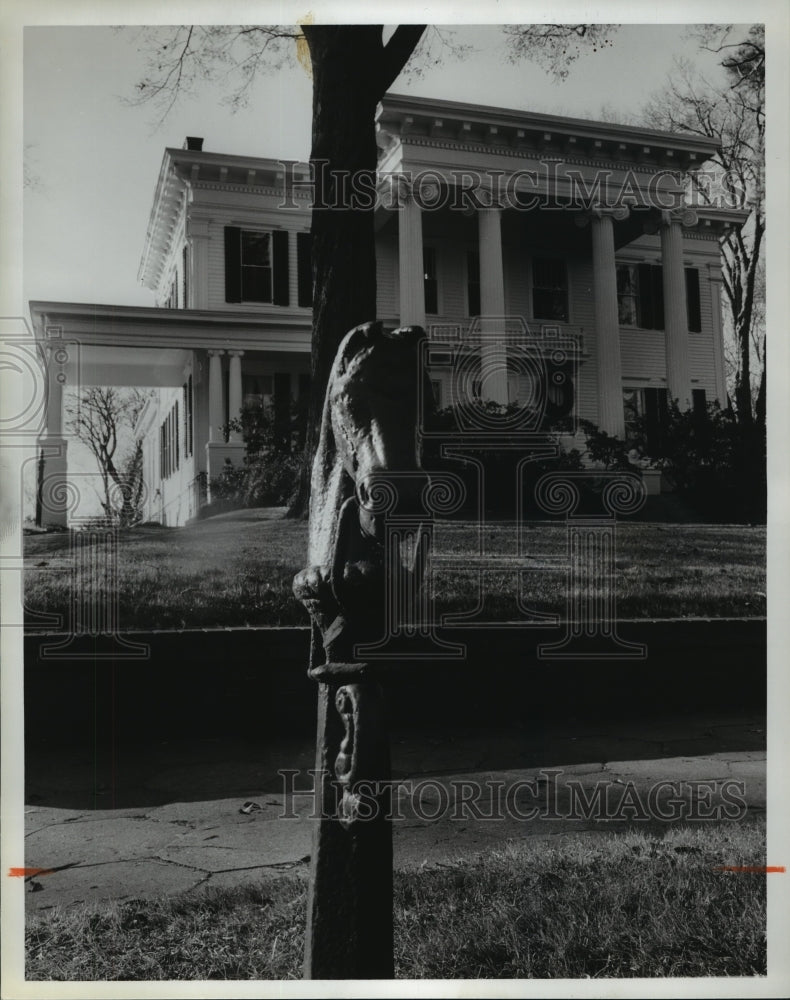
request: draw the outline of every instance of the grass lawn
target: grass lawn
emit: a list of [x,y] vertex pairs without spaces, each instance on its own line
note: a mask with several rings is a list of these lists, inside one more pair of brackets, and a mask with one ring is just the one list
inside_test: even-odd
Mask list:
[[[668,829],[664,838],[635,833],[554,841],[528,841],[457,863],[395,873],[395,974],[400,978],[601,978],[765,975],[766,876],[761,874],[716,871],[717,866],[765,865],[764,824],[758,821]],[[37,980],[300,979],[306,903],[306,880],[290,876],[233,890],[208,890],[171,899],[78,906],[31,914],[27,928],[27,978]]]
[[[104,592],[117,592],[121,627],[123,631],[199,627],[287,626],[307,624],[307,615],[291,594],[292,576],[306,564],[306,523],[261,516],[265,512],[245,511],[206,520],[186,528],[139,527],[119,533],[116,583],[108,576],[102,586]],[[616,568],[617,609],[619,618],[753,617],[766,615],[764,526],[632,523],[617,525]],[[520,584],[524,603],[537,610],[563,614],[566,602],[566,528],[563,522],[534,522],[523,525],[520,541],[513,525],[493,524],[485,528],[485,550],[498,556],[497,566],[487,571],[489,599],[485,608],[494,622],[519,618],[515,595]],[[29,627],[47,624],[37,615],[54,614],[66,617],[73,591],[74,541],[77,536],[68,532],[25,536],[25,598]],[[475,607],[478,579],[469,562],[480,546],[476,525],[449,522],[437,527],[435,551],[442,560],[433,581],[437,612],[467,612]],[[85,589],[82,577],[76,587]]]

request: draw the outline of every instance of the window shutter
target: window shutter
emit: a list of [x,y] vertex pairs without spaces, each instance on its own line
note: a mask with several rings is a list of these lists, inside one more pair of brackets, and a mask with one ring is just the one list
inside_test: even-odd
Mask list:
[[468,314],[470,317],[479,316],[481,311],[480,297],[479,256],[478,251],[467,251],[467,302]]
[[273,303],[277,305],[288,306],[290,301],[289,288],[288,248],[289,236],[288,231],[276,230],[272,232],[273,260],[274,277],[273,282]]
[[699,283],[699,271],[695,268],[685,268],[686,292],[687,318],[687,326],[689,332],[701,332],[700,288]]
[[297,267],[298,303],[299,307],[311,307],[313,303],[313,288],[311,251],[312,253],[312,235],[308,232],[297,232]]
[[706,390],[695,388],[692,391],[692,396],[693,412],[696,419],[703,420],[707,419],[707,411]]
[[654,329],[654,311],[653,294],[652,265],[641,263],[638,267],[638,309],[637,322],[638,326],[644,329]]
[[659,265],[652,267],[653,279],[654,329],[661,330],[665,329],[663,286],[663,267]]
[[226,226],[224,230],[225,256],[225,302],[241,302],[241,230],[237,227]]

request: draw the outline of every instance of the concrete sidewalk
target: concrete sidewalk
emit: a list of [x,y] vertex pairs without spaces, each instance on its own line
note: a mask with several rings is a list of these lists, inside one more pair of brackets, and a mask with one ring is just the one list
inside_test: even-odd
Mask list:
[[[447,731],[435,734],[396,732],[392,738],[395,803],[395,867],[450,861],[525,837],[604,835],[630,828],[660,834],[670,822],[736,821],[765,810],[765,734],[763,717],[722,714],[594,725],[569,721],[523,731]],[[241,739],[114,748],[109,758],[88,750],[38,747],[29,749],[27,763],[25,868],[62,869],[26,879],[26,902],[33,909],[100,900],[138,898],[243,884],[286,872],[306,874],[309,868],[311,797],[288,792],[307,787],[314,749],[308,740],[267,744]],[[289,786],[279,773],[283,768],[301,772]]]

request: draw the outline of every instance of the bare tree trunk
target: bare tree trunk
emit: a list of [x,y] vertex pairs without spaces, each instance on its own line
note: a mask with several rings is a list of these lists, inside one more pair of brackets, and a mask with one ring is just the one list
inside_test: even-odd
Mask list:
[[[375,188],[377,157],[375,114],[377,103],[400,71],[419,40],[425,26],[400,26],[385,47],[380,25],[304,27],[313,69],[312,161],[315,180],[315,205],[312,216],[312,266],[315,292],[311,360],[311,387],[306,436],[305,460],[299,492],[288,514],[304,518],[308,511],[311,460],[316,448],[325,392],[331,366],[342,337],[355,326],[376,319],[376,271],[373,194]],[[355,202],[353,192],[361,191]]]

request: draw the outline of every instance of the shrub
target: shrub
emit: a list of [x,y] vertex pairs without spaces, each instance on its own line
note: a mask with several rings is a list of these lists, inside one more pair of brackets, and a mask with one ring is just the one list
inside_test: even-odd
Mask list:
[[306,412],[304,401],[291,404],[288,410],[277,412],[273,406],[260,402],[246,403],[239,418],[231,420],[223,430],[240,432],[245,440],[246,452],[243,467],[233,467],[229,459],[224,470],[211,484],[212,505],[216,500],[223,501],[223,508],[289,505],[295,495],[304,458],[302,453],[306,422]]
[[245,474],[242,494],[245,506],[281,506],[290,504],[295,495],[298,486],[303,459],[302,454],[284,454],[273,451],[263,455],[258,455],[246,458]]
[[[521,472],[524,503],[521,510],[516,509],[516,468],[527,452],[526,448],[518,450],[492,447],[474,447],[474,438],[464,441],[468,454],[482,463],[484,471],[485,495],[485,514],[497,518],[516,518],[526,516],[542,516],[532,501],[535,482],[546,472],[567,469],[582,469],[583,465],[581,453],[576,449],[564,449],[561,443],[560,429],[556,424],[551,428],[545,425],[529,429],[552,434],[559,450],[557,457],[543,457],[527,463]],[[425,439],[422,458],[425,469],[455,473],[463,480],[466,488],[467,501],[459,516],[477,516],[479,495],[477,468],[474,461],[443,457],[442,446],[452,440],[450,434],[456,434],[466,426],[478,427],[481,411],[495,419],[492,426],[496,428],[496,418],[500,418],[503,426],[508,426],[508,419],[522,408],[517,404],[501,405],[491,402],[479,402],[448,407],[433,413],[429,429],[437,435]]]
[[667,481],[687,503],[712,522],[764,523],[766,519],[766,494],[765,433],[762,427],[745,428],[739,424],[731,410],[723,410],[715,403],[708,403],[705,410],[681,410],[676,400],[671,400],[659,427],[649,427],[645,418],[638,420],[634,440],[626,442],[607,434],[588,422],[583,422],[589,458],[608,469],[638,469],[646,464],[661,470]]

